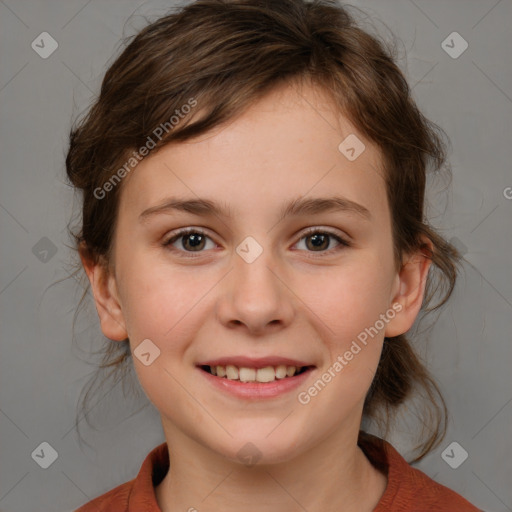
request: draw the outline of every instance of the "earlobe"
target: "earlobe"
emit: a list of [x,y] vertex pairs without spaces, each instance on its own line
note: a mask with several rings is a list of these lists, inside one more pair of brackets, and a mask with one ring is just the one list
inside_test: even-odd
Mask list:
[[128,336],[122,311],[119,300],[115,278],[108,270],[107,265],[100,263],[94,263],[80,252],[80,256],[85,271],[88,277],[91,287],[103,334],[108,338],[114,341],[124,341]]
[[[397,281],[394,288],[397,291],[392,299],[393,304],[398,303],[401,307],[400,311],[388,324],[385,333],[385,337],[393,337],[403,334],[409,330],[413,324],[422,306],[429,268],[432,262],[431,258],[421,249],[419,249],[406,260],[397,276]],[[434,250],[431,240],[424,240],[430,251]]]

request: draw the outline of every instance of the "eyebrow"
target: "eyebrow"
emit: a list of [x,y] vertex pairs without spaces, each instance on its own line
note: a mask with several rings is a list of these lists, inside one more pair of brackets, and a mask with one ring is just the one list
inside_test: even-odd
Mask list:
[[[293,200],[282,209],[280,214],[279,221],[291,216],[311,215],[328,212],[344,212],[356,214],[364,220],[370,221],[372,217],[370,212],[367,208],[360,204],[343,197],[336,197],[300,198]],[[168,214],[174,211],[180,211],[189,213],[200,216],[209,216],[228,217],[232,216],[231,209],[225,205],[219,204],[207,199],[190,199],[168,198],[160,204],[149,208],[143,211],[139,216],[139,221],[144,222],[150,218],[158,214]]]

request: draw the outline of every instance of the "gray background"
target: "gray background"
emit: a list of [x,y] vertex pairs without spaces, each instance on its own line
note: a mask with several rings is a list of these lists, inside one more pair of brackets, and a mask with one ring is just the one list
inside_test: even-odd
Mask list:
[[[105,342],[91,303],[76,327],[80,350],[72,341],[71,325],[81,288],[72,278],[50,287],[69,273],[73,258],[65,228],[77,203],[64,179],[64,158],[70,121],[93,101],[107,66],[120,47],[120,38],[145,26],[144,15],[152,19],[164,13],[172,1],[0,0],[1,48],[0,109],[1,157],[0,222],[1,247],[0,304],[2,353],[0,379],[0,511],[67,511],[136,476],[143,458],[164,439],[158,414],[151,406],[124,421],[134,404],[115,387],[97,408],[105,419],[99,432],[80,424],[89,446],[79,446],[73,421],[79,392],[94,369],[87,351]],[[441,183],[431,185],[429,206],[432,222],[465,253],[464,271],[451,302],[441,313],[426,343],[418,343],[440,384],[451,413],[449,432],[443,444],[416,467],[487,511],[512,511],[511,450],[512,391],[510,365],[512,358],[512,275],[510,271],[512,230],[512,176],[510,160],[510,135],[512,131],[511,42],[512,1],[383,0],[351,2],[388,26],[403,42],[404,57],[399,61],[412,86],[416,100],[426,116],[443,127],[452,140],[453,188],[446,190]],[[41,32],[48,31],[60,46],[45,60],[30,47]],[[455,440],[469,453],[467,461],[453,470],[440,455]],[[44,441],[58,451],[58,459],[47,469],[42,469],[30,455]],[[470,44],[467,50],[455,60],[440,45],[455,30]],[[391,439],[405,455],[407,435],[403,427]],[[145,397],[134,405],[147,403]]]

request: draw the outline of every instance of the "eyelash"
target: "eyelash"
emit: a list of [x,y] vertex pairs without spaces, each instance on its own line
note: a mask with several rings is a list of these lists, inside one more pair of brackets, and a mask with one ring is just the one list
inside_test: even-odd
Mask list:
[[[212,238],[205,232],[199,228],[185,228],[175,233],[173,236],[162,244],[164,248],[181,253],[190,254],[182,257],[191,258],[198,257],[205,251],[187,251],[178,249],[171,247],[174,242],[187,235],[194,234],[199,234],[210,239]],[[308,228],[302,235],[298,242],[305,238],[314,234],[320,234],[327,235],[336,240],[340,244],[336,247],[323,251],[318,251],[321,255],[312,257],[322,257],[326,254],[330,255],[330,254],[351,246],[350,243],[339,235],[328,230],[324,230],[317,228]],[[314,253],[317,251],[306,251],[309,252]],[[197,256],[192,254],[197,253]]]

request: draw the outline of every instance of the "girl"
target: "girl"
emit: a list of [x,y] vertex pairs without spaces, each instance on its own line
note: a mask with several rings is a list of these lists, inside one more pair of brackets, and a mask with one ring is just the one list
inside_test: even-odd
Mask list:
[[82,227],[76,235],[77,248],[92,289],[103,333],[111,340],[110,365],[131,359],[144,392],[160,413],[166,442],[149,453],[136,478],[87,503],[78,511],[296,511],[478,511],[468,501],[410,466],[387,440],[363,432],[362,420],[374,420],[388,427],[393,412],[417,391],[426,395],[424,422],[429,434],[421,440],[417,460],[439,445],[445,430],[445,405],[436,386],[405,337],[422,308],[426,311],[437,287],[447,285],[439,306],[447,300],[454,286],[459,255],[423,218],[426,172],[440,169],[446,154],[436,126],[419,113],[403,76],[383,42],[361,29],[343,7],[330,0],[199,0],[149,25],[140,32],[106,72],[99,99],[71,134],[66,168],[71,183],[83,192]]

